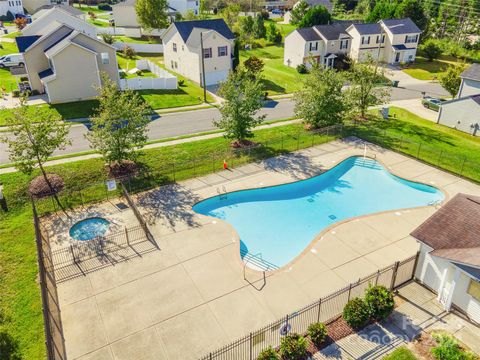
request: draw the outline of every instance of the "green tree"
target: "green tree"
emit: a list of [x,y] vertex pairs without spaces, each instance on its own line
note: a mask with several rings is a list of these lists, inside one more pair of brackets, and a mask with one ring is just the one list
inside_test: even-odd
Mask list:
[[19,107],[13,109],[12,115],[7,117],[6,121],[11,130],[11,135],[1,137],[1,141],[8,145],[9,159],[14,165],[16,169],[25,174],[31,175],[35,168],[39,168],[46,183],[60,208],[63,208],[54,188],[51,183],[44,168],[44,164],[53,153],[57,150],[66,149],[64,148],[72,142],[68,139],[69,129],[69,125],[61,120],[61,117],[44,110],[40,107],[26,105],[27,99],[21,98]]
[[222,9],[221,14],[222,17],[225,21],[229,27],[233,27],[235,24],[237,22],[240,10],[240,5],[238,4],[232,3]]
[[203,20],[207,18],[208,12],[208,7],[207,0],[200,0],[199,5],[199,18]]
[[350,108],[353,113],[358,113],[362,118],[366,118],[366,114],[369,107],[385,104],[388,101],[390,93],[386,88],[378,87],[377,85],[385,76],[385,70],[382,66],[381,68],[370,56],[365,63],[352,63],[350,71],[347,75],[350,85],[345,94],[345,95],[348,100]]
[[103,87],[99,89],[99,97],[98,95],[99,106],[94,116],[90,118],[92,126],[91,130],[86,136],[90,142],[90,146],[100,152],[106,161],[111,165],[117,164],[121,166],[124,160],[135,160],[138,155],[137,149],[141,148],[147,140],[147,125],[149,124],[151,111],[149,107],[137,93],[131,90],[121,91],[117,83],[110,80],[106,74],[102,74],[102,79]]
[[250,143],[247,139],[254,137],[252,129],[264,120],[265,115],[260,116],[256,116],[257,112],[262,108],[263,102],[264,90],[259,76],[254,79],[249,75],[245,69],[240,68],[235,71],[230,72],[226,81],[221,84],[218,93],[225,100],[220,107],[221,119],[213,122],[213,125],[224,130],[226,138],[234,140],[232,146],[242,146]]
[[189,9],[185,12],[184,17],[186,21],[189,21],[197,19],[197,17],[194,11],[195,10]]
[[253,25],[253,34],[256,39],[258,39],[265,38],[266,34],[266,29],[263,16],[261,14],[257,14],[255,21]]
[[264,66],[264,62],[259,58],[255,56],[250,56],[246,61],[245,59],[244,66],[245,68],[249,74],[255,77],[259,75],[263,70]]
[[308,9],[301,21],[299,22],[298,26],[301,28],[307,27],[311,27],[317,25],[321,25],[330,23],[331,19],[331,15],[326,7],[322,5],[317,5]]
[[366,18],[366,21],[371,23],[376,22],[383,19],[390,19],[395,17],[395,12],[398,5],[397,1],[390,2],[392,1],[383,0],[375,3],[375,5]]
[[274,44],[278,44],[282,42],[282,35],[280,31],[277,27],[274,22],[270,22],[267,28],[266,35],[266,40],[271,43]]
[[428,39],[424,44],[420,46],[420,49],[423,55],[431,62],[434,60],[438,59],[442,52],[441,49],[433,39]]
[[167,10],[168,12],[167,0],[136,0],[135,7],[137,18],[141,26],[147,29],[162,29],[168,27],[168,17]]
[[426,29],[428,24],[428,20],[427,16],[425,12],[424,5],[421,1],[424,0],[404,0],[399,3],[395,10],[394,17],[397,18],[410,18],[422,31]]
[[301,0],[297,3],[296,3],[291,11],[291,18],[290,23],[293,25],[297,25],[303,18],[309,7],[308,3],[305,0]]
[[460,88],[461,83],[461,79],[460,75],[465,69],[465,65],[463,64],[461,65],[453,65],[449,66],[445,72],[439,76],[439,81],[443,88],[448,91],[451,96],[454,97],[456,96]]
[[341,123],[346,109],[344,96],[342,91],[343,79],[341,75],[334,70],[330,69],[324,69],[317,65],[315,65],[304,79],[303,88],[294,95],[295,105],[295,115],[303,120],[310,128],[314,129],[336,124]]
[[255,23],[252,17],[251,16],[247,16],[245,17],[240,19],[240,33],[241,31],[243,37],[249,37],[253,34],[254,24]]
[[239,65],[240,61],[240,44],[238,39],[235,39],[234,42],[233,54],[232,65],[232,69],[235,71]]

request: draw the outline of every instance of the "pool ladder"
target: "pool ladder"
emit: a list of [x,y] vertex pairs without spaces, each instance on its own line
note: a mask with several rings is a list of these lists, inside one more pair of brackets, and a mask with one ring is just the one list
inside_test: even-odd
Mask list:
[[217,192],[219,195],[220,200],[223,200],[228,198],[227,193],[226,187],[224,186],[220,187],[222,188],[218,187],[217,188]]

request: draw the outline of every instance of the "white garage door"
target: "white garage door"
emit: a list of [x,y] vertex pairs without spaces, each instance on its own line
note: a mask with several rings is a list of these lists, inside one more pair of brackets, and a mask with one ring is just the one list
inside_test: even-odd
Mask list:
[[224,70],[222,71],[218,71],[206,73],[206,77],[205,81],[207,86],[213,85],[217,85],[220,81],[225,81],[228,75],[228,70]]

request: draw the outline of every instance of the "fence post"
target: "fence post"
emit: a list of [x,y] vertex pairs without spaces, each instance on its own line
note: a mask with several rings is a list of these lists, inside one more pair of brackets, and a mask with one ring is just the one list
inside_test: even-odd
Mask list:
[[126,237],[127,245],[130,246],[129,237],[128,230],[126,226],[125,228],[125,233]]
[[441,160],[443,154],[443,150],[441,150],[440,153],[438,161],[437,166],[440,166]]
[[175,161],[173,161],[172,166],[172,171],[173,179],[174,183],[176,181],[175,166]]
[[419,145],[417,153],[417,158],[416,156],[417,160],[419,157],[422,145],[422,143],[419,143]]
[[209,356],[209,360],[212,360],[213,358],[212,353],[210,353]]
[[249,345],[250,343],[249,356],[250,360],[254,359],[253,358],[253,345],[252,338],[252,334],[250,331],[249,338]]
[[300,136],[300,130],[297,134],[297,150],[299,150]]
[[282,133],[281,142],[281,149],[283,152],[284,148],[284,136]]
[[350,301],[351,294],[352,284],[351,282],[349,286],[348,297],[348,301]]
[[323,298],[319,298],[318,312],[317,315],[317,323],[320,322],[321,307],[322,299]]
[[215,161],[214,154],[212,154],[212,172],[215,173]]
[[460,173],[460,176],[463,176],[463,172],[465,163],[466,162],[466,158],[464,156],[463,160]]
[[380,273],[380,269],[379,271],[378,269],[376,278],[375,282],[375,286],[379,285],[378,284],[378,281]]
[[390,288],[391,292],[394,288],[397,275],[399,264],[399,262],[397,261],[394,266],[391,281]]
[[72,243],[70,246],[70,250],[74,263],[77,264],[77,262],[74,252]]

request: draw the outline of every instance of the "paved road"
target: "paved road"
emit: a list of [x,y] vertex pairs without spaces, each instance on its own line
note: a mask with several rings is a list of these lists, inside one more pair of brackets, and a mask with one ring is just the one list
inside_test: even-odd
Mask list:
[[[155,140],[213,130],[212,120],[220,118],[219,111],[215,108],[208,108],[199,110],[159,115],[149,126],[149,136],[150,140]],[[444,96],[448,95],[438,84],[432,83],[424,83],[422,84],[408,84],[408,88],[392,88],[391,100],[401,100],[421,98],[421,91],[427,91],[427,95],[436,96]],[[294,102],[290,99],[284,99],[276,101],[271,101],[259,112],[266,115],[266,120],[284,119],[294,116]],[[55,156],[75,153],[90,150],[88,142],[83,135],[89,130],[84,126],[80,125],[74,125],[70,131],[70,138],[73,144],[64,150],[55,152]],[[5,144],[0,143],[0,164],[9,163],[7,149]]]

